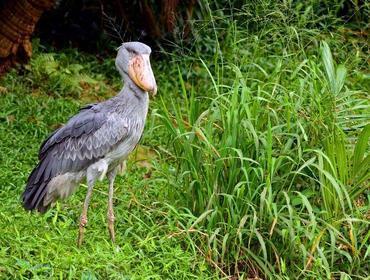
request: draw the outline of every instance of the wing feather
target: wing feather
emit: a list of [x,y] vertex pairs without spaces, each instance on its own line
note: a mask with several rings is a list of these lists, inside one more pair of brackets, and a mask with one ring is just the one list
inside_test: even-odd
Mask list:
[[70,119],[66,125],[58,129],[49,136],[43,143],[40,148],[39,155],[40,162],[29,176],[26,189],[23,195],[24,206],[28,209],[32,209],[37,208],[42,210],[46,209],[42,202],[44,197],[47,192],[47,185],[53,177],[70,172],[78,172],[86,168],[91,164],[103,157],[107,153],[114,149],[119,142],[122,141],[130,135],[130,131],[127,119],[123,118],[117,113],[105,111],[97,105],[90,105],[84,108],[76,115]]

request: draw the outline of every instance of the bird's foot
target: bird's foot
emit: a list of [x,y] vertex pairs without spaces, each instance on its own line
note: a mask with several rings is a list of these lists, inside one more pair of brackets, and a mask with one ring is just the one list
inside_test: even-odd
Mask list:
[[83,241],[84,233],[85,226],[87,225],[87,216],[85,215],[81,215],[80,219],[79,230],[77,245],[79,247],[81,247]]
[[115,217],[113,213],[108,213],[107,217],[108,219],[108,226],[110,237],[113,243],[115,242],[115,236],[114,225]]

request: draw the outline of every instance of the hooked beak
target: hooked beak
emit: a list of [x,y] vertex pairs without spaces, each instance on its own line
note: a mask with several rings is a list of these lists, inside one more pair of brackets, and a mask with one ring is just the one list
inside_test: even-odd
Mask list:
[[139,87],[145,91],[149,92],[155,95],[157,91],[157,87],[153,72],[150,63],[149,54],[144,54],[142,55],[137,55],[132,58],[129,63],[128,69],[128,73],[130,77],[135,83]]

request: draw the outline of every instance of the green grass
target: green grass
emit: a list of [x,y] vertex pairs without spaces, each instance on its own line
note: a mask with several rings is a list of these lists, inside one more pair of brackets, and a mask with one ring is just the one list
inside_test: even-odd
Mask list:
[[313,2],[305,8],[300,3],[264,1],[244,5],[241,9],[226,12],[204,1],[201,6],[204,21],[194,22],[195,37],[191,44],[179,41],[173,52],[152,62],[159,87],[159,96],[152,100],[144,137],[141,144],[147,147],[138,152],[141,163],[131,157],[126,173],[116,181],[115,201],[117,242],[111,245],[106,226],[107,182],[99,183],[93,194],[84,246],[76,248],[78,220],[86,190],[83,185],[68,201],[60,203],[45,215],[27,213],[21,207],[20,198],[26,178],[36,162],[38,146],[47,134],[76,112],[80,105],[107,98],[119,90],[120,82],[111,58],[99,63],[94,57],[71,50],[58,52],[45,49],[35,41],[36,52],[28,66],[21,73],[13,70],[0,81],[0,148],[1,152],[0,177],[0,278],[71,279],[244,279],[256,277],[267,279],[367,279],[370,269],[370,219],[369,165],[370,113],[368,59],[368,42],[357,33],[357,29],[337,17],[339,6]]
[[[203,245],[203,250],[210,252],[214,262],[220,266],[225,266],[227,275],[261,275],[271,279],[289,277],[335,277],[345,272],[353,276],[366,276],[369,269],[369,224],[368,220],[369,202],[366,198],[367,206],[355,207],[354,203],[365,196],[369,187],[369,101],[359,92],[352,92],[349,88],[343,89],[346,69],[343,65],[338,66],[334,77],[335,67],[328,44],[324,41],[321,47],[312,49],[306,65],[287,57],[265,57],[271,61],[277,58],[278,69],[266,70],[251,60],[248,66],[257,71],[244,74],[241,65],[223,65],[232,75],[224,74],[223,80],[235,75],[230,84],[220,84],[203,61],[201,63],[213,82],[212,95],[207,102],[195,94],[194,87],[188,91],[182,86],[184,102],[180,103],[163,101],[161,117],[165,128],[171,133],[172,157],[179,160],[173,163],[178,172],[172,184],[178,187],[189,208],[200,218],[186,229],[195,231],[193,239]],[[349,136],[356,132],[362,132],[352,143]],[[200,108],[205,102],[209,104],[205,111]],[[184,81],[179,74],[180,85]],[[352,131],[346,135],[345,130]]]

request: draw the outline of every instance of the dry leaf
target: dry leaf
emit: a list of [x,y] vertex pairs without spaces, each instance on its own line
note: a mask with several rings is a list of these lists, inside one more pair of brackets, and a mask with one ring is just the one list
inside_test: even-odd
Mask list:
[[5,87],[0,86],[0,93],[6,93],[7,92],[7,88]]
[[129,157],[129,160],[134,161],[137,165],[137,166],[149,169],[153,168],[152,167],[151,161],[156,158],[156,154],[154,150],[149,147],[138,145],[134,151],[133,151]]

